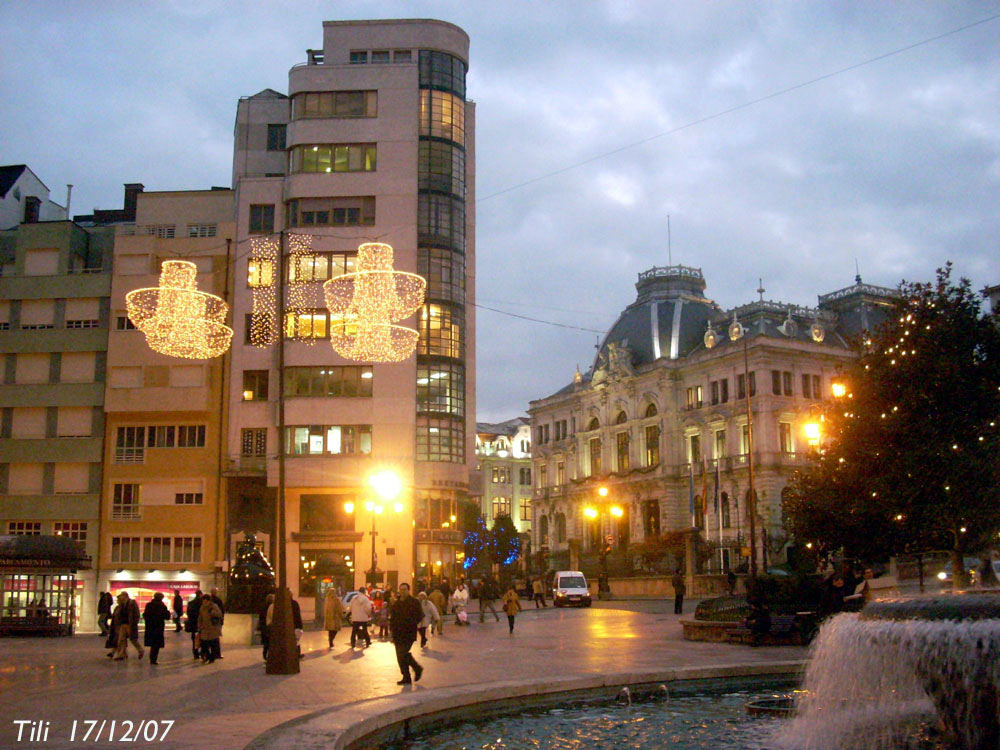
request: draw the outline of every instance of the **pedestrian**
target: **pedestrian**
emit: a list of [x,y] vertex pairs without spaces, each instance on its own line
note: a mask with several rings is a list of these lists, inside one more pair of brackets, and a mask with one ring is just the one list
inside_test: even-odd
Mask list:
[[388,639],[390,634],[389,622],[390,610],[389,592],[384,592],[381,599],[377,598],[374,605],[377,612],[378,635],[379,639],[384,641]]
[[443,635],[443,616],[447,611],[447,599],[440,589],[436,587],[431,589],[428,595],[428,599],[434,606],[439,614],[437,621],[432,623],[431,630],[432,633],[436,632],[439,635]]
[[513,585],[511,585],[505,594],[502,601],[502,607],[507,616],[509,628],[509,633],[513,635],[515,621],[515,617],[521,610],[520,597]]
[[498,595],[496,584],[491,577],[487,577],[481,583],[479,590],[479,619],[480,623],[484,622],[485,609],[488,607],[495,617],[496,622],[499,622],[499,616],[494,606],[494,602]]
[[448,577],[443,577],[441,582],[438,588],[444,596],[446,601],[449,601],[452,593],[452,590],[449,579]]
[[676,568],[675,573],[671,580],[675,595],[674,604],[674,614],[682,614],[684,596],[686,592],[686,583],[680,567]]
[[296,642],[297,653],[299,660],[303,658],[300,644],[304,631],[304,626],[300,606],[296,599],[292,596],[291,602],[293,626]]
[[175,588],[172,604],[173,616],[172,618],[175,625],[175,632],[181,632],[182,628],[181,624],[181,620],[184,608],[184,603],[179,590]]
[[188,602],[187,609],[187,616],[185,624],[185,630],[190,634],[191,638],[193,658],[197,660],[201,655],[198,629],[200,608],[202,604],[203,594],[201,590],[197,589],[193,598]]
[[456,618],[456,625],[468,625],[466,609],[469,601],[469,593],[465,585],[464,581],[460,581],[456,589],[452,594],[451,599],[452,610]]
[[341,629],[344,610],[341,600],[337,595],[336,591],[332,586],[327,589],[324,599],[324,626],[328,636],[328,647],[332,649],[336,633]]
[[140,614],[137,603],[129,597],[127,592],[123,591],[118,594],[117,600],[118,604],[113,615],[113,620],[116,624],[117,638],[117,646],[113,656],[113,660],[122,660],[127,658],[127,646],[130,641],[138,653],[138,659],[143,658],[144,650],[138,641],[138,626]]
[[545,585],[543,580],[540,576],[533,580],[532,586],[533,596],[536,609],[541,605],[541,608],[547,608],[545,596]]
[[200,637],[201,653],[201,660],[211,663],[217,659],[220,648],[219,643],[222,632],[222,612],[210,594],[204,594],[198,613],[198,633]]
[[145,623],[145,629],[143,642],[145,646],[149,647],[150,653],[149,664],[157,665],[159,650],[165,646],[164,638],[165,624],[171,615],[164,602],[164,593],[155,591],[153,598],[145,607],[142,615]]
[[98,602],[98,623],[101,635],[108,636],[110,628],[109,625],[111,618],[114,603],[114,599],[109,591],[101,591]]
[[[396,683],[405,686],[421,679],[423,668],[409,652],[416,638],[419,624],[424,616],[422,607],[417,599],[411,596],[409,584],[403,583],[399,585],[398,596],[392,605],[390,616],[390,625],[398,663],[403,678]],[[410,670],[412,666],[414,675],[411,680]]]
[[267,594],[263,608],[258,617],[258,629],[261,636],[263,659],[266,661],[268,657],[270,638],[270,630],[272,611],[272,606],[276,596],[272,593]]
[[727,588],[729,596],[734,596],[737,582],[737,578],[734,572],[731,570],[727,572]]
[[221,614],[220,621],[220,639],[215,639],[215,647],[216,649],[215,658],[222,659],[223,657],[221,653],[221,629],[224,622],[225,613],[226,609],[223,601],[220,597],[218,588],[214,587],[211,590],[210,595],[213,602],[218,607]]
[[418,632],[421,640],[420,645],[422,649],[427,646],[427,629],[429,625],[433,631],[433,627],[435,623],[440,621],[441,617],[439,611],[435,605],[428,597],[426,592],[422,591],[417,594],[423,613],[423,617],[418,628]]
[[368,626],[372,613],[372,603],[366,594],[365,587],[361,585],[356,596],[351,599],[348,607],[352,626],[351,641],[351,649],[355,648],[358,639],[363,638],[367,646],[371,646],[371,637],[368,631]]

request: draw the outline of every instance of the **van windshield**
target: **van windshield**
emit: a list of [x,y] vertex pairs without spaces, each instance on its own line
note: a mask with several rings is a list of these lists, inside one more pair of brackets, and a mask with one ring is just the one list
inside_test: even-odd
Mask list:
[[564,576],[559,578],[558,587],[561,588],[586,588],[585,579],[581,576]]

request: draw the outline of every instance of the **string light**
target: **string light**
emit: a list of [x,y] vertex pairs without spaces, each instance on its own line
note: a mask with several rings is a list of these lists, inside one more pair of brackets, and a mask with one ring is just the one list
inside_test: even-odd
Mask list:
[[424,278],[416,274],[393,270],[393,248],[384,243],[364,243],[358,249],[357,272],[343,275],[325,282],[323,286],[326,303],[333,317],[330,335],[332,348],[346,358],[358,361],[397,362],[406,359],[414,351],[418,337],[417,330],[393,324],[411,315],[423,304],[426,282]]
[[255,237],[251,239],[250,283],[252,290],[252,307],[249,336],[251,345],[260,348],[270,346],[276,342],[278,333],[276,285],[275,273],[277,269],[278,246],[271,237]]
[[126,312],[133,324],[144,333],[151,349],[168,356],[196,359],[206,359],[220,355],[229,348],[234,331],[224,324],[229,308],[220,297],[197,290],[197,266],[190,261],[170,260],[163,262],[159,279],[160,286],[133,290],[126,295]]
[[305,325],[307,319],[312,324],[316,320],[311,314],[316,305],[313,298],[315,271],[317,255],[312,252],[312,235],[290,233],[287,235],[289,250],[289,275],[287,287],[287,314],[293,322],[288,328],[286,337],[313,346],[316,342],[313,324]]

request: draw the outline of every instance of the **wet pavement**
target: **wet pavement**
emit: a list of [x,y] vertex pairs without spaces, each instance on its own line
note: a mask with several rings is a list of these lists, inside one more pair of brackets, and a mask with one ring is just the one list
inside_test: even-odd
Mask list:
[[[752,648],[748,646],[684,641],[670,601],[597,602],[591,609],[536,610],[530,603],[517,619],[514,634],[509,636],[505,617],[498,623],[488,613],[482,625],[474,613],[469,628],[446,623],[443,636],[432,638],[426,650],[415,646],[413,652],[426,669],[422,681],[409,689],[396,686],[399,676],[392,644],[375,640],[369,649],[350,650],[348,628],[338,632],[333,650],[327,650],[325,631],[307,631],[303,638],[304,657],[298,676],[265,675],[259,647],[227,646],[223,635],[223,660],[207,665],[191,658],[189,635],[170,631],[156,667],[131,653],[126,663],[107,660],[100,636],[83,634],[72,638],[0,638],[0,748],[32,747],[120,747],[123,734],[134,747],[240,749],[275,725],[331,707],[407,693],[408,701],[441,698],[445,690],[464,689],[496,683],[526,683],[627,672],[638,673],[677,667],[749,666],[805,659],[807,649],[796,647]],[[693,602],[684,607],[690,618]],[[113,742],[108,742],[114,720]]]

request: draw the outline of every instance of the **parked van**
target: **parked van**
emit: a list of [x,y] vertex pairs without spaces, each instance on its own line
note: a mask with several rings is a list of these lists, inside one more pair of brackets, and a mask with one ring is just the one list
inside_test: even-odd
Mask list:
[[554,605],[558,607],[567,606],[582,606],[587,607],[591,606],[591,597],[584,574],[580,571],[557,571],[554,575],[552,588]]

